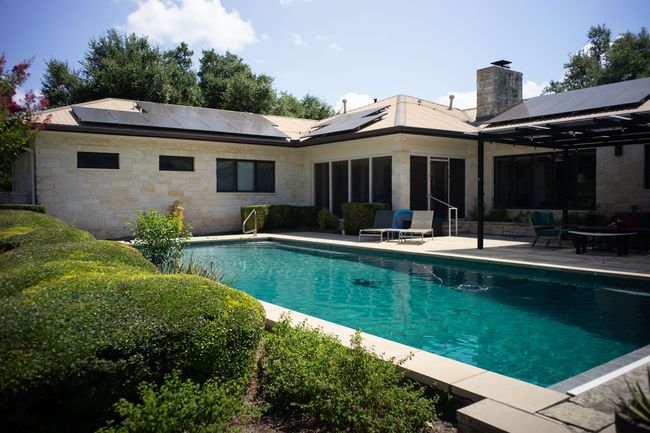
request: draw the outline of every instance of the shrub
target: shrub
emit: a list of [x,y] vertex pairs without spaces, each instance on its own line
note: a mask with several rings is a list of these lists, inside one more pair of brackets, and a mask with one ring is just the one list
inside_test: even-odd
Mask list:
[[0,210],[20,210],[36,212],[41,213],[46,213],[45,207],[40,205],[20,204],[0,204]]
[[163,269],[163,273],[174,274],[180,274],[197,275],[220,283],[224,283],[230,285],[233,281],[226,282],[224,281],[225,273],[222,269],[218,267],[212,262],[205,264],[202,262],[198,262],[194,260],[193,256],[191,256],[186,260],[180,260],[171,264]]
[[233,382],[221,383],[211,380],[199,385],[190,380],[181,380],[179,372],[175,371],[171,375],[167,376],[164,383],[159,387],[154,384],[145,382],[138,387],[139,403],[132,403],[123,398],[114,405],[116,411],[122,419],[119,425],[111,425],[98,431],[102,433],[168,433],[185,432],[200,433],[230,431],[234,419],[248,413],[243,401],[243,387]]
[[343,203],[341,206],[343,213],[344,222],[343,223],[346,234],[351,235],[357,235],[360,229],[372,227],[374,220],[375,213],[377,210],[390,209],[390,205],[383,203]]
[[163,275],[134,248],[111,241],[90,241],[47,245],[22,246],[0,255],[0,405],[3,409],[0,431],[92,431],[105,423],[114,402],[120,398],[135,399],[138,384],[143,381],[159,381],[175,368],[184,376],[200,384],[216,375],[219,380],[243,381],[250,375],[264,323],[263,309],[253,298],[239,291],[197,276],[183,275]]
[[[256,205],[252,206],[243,206],[241,209],[241,223],[249,216],[253,209],[255,209],[257,222],[258,231],[287,229],[302,228],[314,228],[318,227],[318,213],[320,208],[316,206],[267,205]],[[255,226],[252,218],[247,222],[246,229],[249,230]]]
[[182,259],[182,251],[187,245],[191,236],[190,227],[184,226],[182,218],[177,215],[171,215],[165,216],[155,209],[150,209],[146,213],[139,211],[136,218],[136,222],[128,225],[133,237],[133,244],[141,250],[144,256],[157,266],[162,269],[175,263]]
[[286,319],[277,323],[266,338],[264,368],[266,379],[265,388],[269,402],[273,408],[281,410],[298,410],[305,416],[323,423],[327,431],[348,432],[406,432],[417,431],[429,419],[438,417],[433,406],[437,400],[424,397],[424,389],[405,380],[403,374],[394,363],[384,360],[364,348],[358,333],[353,337],[351,350],[342,346],[338,340],[321,332],[302,325],[292,328]]
[[319,212],[318,219],[318,223],[319,227],[323,230],[332,230],[338,228],[338,220],[336,216],[331,212],[327,209],[321,208]]
[[85,231],[73,228],[53,217],[34,212],[19,210],[0,210],[0,250],[7,250],[21,245],[25,246],[36,245],[47,245],[56,243],[69,242],[89,241],[95,239],[92,235]]

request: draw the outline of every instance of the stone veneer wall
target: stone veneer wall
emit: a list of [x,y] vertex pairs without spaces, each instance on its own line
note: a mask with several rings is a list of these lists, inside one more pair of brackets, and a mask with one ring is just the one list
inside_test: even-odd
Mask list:
[[[240,207],[244,205],[269,203],[305,205],[311,203],[311,190],[303,180],[310,177],[308,161],[304,150],[281,147],[140,137],[42,131],[35,140],[38,201],[53,215],[77,227],[88,230],[100,238],[115,238],[127,236],[126,223],[133,220],[138,210],[152,208],[165,211],[175,199],[184,202],[186,218],[196,234],[241,230]],[[216,162],[216,158],[275,160],[275,193],[216,193]],[[120,170],[100,169],[77,169],[77,151],[120,153]],[[159,171],[158,155],[194,156],[195,172]]]
[[596,185],[596,192],[597,212],[609,215],[618,212],[631,212],[630,205],[638,205],[640,210],[646,212],[650,211],[650,189],[644,189],[644,144],[623,146],[623,154],[615,157],[615,149],[611,147],[597,148]]

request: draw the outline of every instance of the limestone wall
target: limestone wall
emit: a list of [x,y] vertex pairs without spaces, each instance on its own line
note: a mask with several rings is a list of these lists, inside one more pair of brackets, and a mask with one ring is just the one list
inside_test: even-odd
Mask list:
[[[304,149],[185,140],[42,131],[35,140],[37,188],[38,201],[52,214],[77,227],[88,230],[100,238],[114,238],[127,236],[126,223],[133,220],[138,210],[152,208],[165,211],[175,199],[184,202],[187,221],[194,227],[194,233],[203,233],[241,230],[240,209],[241,205],[270,203],[311,204],[310,189],[303,180],[311,175]],[[216,158],[275,160],[275,193],[216,193],[216,162]],[[120,153],[120,169],[78,169],[76,155],[78,151]],[[195,172],[159,171],[158,155],[194,156]]]
[[631,212],[631,205],[639,206],[640,210],[646,212],[650,211],[650,189],[644,189],[644,144],[623,146],[623,155],[615,156],[615,149],[611,147],[598,148],[597,152],[596,183],[596,202],[598,207],[597,212],[605,214],[612,214],[618,212]]

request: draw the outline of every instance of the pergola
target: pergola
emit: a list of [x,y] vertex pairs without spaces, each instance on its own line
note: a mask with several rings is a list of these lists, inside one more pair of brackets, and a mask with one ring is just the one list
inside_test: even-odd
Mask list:
[[[646,143],[650,144],[650,79],[642,79],[631,82],[602,86],[554,95],[547,95],[525,101],[490,120],[481,126],[477,136],[478,147],[477,164],[477,248],[482,250],[484,239],[484,147],[486,142],[550,149],[562,153],[566,162],[570,151],[581,149]],[[632,87],[628,83],[635,83],[634,97],[627,96],[626,104],[600,103],[586,110],[566,111],[562,106],[562,101],[558,104],[552,105],[553,97],[570,101],[572,96],[578,97],[604,89]],[[562,215],[563,225],[567,224],[569,201],[568,189],[564,189]],[[569,183],[569,170],[564,170],[564,185]],[[597,99],[603,99],[602,94],[597,94]]]

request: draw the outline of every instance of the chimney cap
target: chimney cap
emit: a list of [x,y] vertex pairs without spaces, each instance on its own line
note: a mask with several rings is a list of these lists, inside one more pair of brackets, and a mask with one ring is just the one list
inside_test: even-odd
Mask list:
[[507,69],[509,69],[511,68],[507,65],[510,65],[512,62],[505,60],[502,59],[491,63],[493,65],[503,67]]

